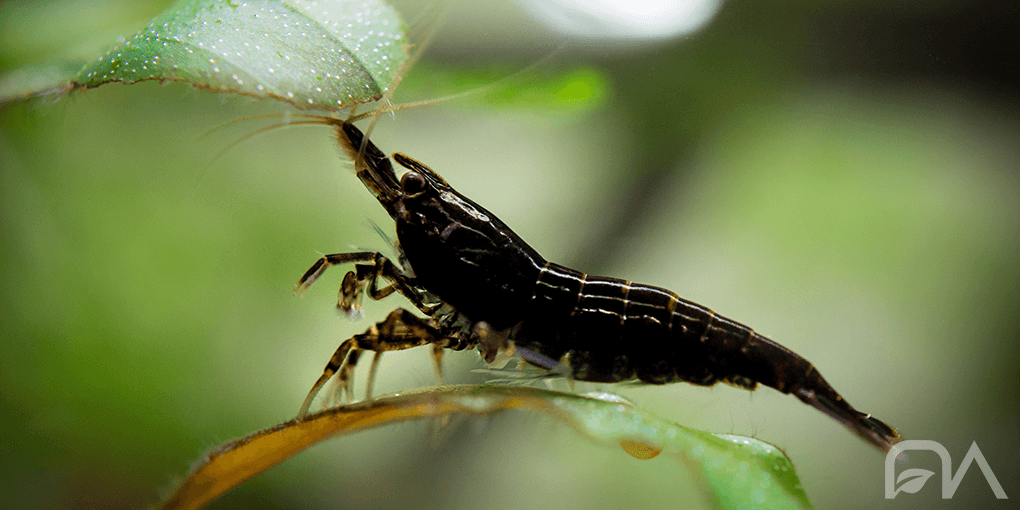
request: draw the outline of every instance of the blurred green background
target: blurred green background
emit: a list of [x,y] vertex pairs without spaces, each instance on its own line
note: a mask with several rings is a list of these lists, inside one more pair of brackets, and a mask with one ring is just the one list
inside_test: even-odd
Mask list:
[[[384,150],[405,152],[432,166],[461,191],[491,209],[549,259],[584,270],[664,286],[746,324],[808,358],[852,404],[896,426],[906,438],[939,440],[958,463],[975,440],[1009,497],[1020,497],[1020,162],[1016,6],[958,0],[906,3],[846,0],[726,3],[703,31],[671,41],[617,44],[564,40],[533,21],[513,2],[455,3],[397,100],[423,99],[436,93],[434,76],[472,76],[480,69],[523,69],[562,44],[563,48],[520,80],[533,82],[581,67],[598,87],[587,102],[563,104],[551,99],[566,85],[550,78],[546,94],[516,94],[514,81],[503,87],[505,101],[458,101],[383,118],[372,137]],[[385,248],[365,219],[392,228],[321,127],[278,130],[218,154],[255,127],[243,123],[196,141],[208,129],[242,116],[288,111],[283,104],[206,93],[181,84],[110,85],[54,103],[0,106],[0,275],[1,495],[8,508],[137,508],[147,506],[211,446],[291,418],[336,344],[403,303],[396,297],[366,306],[366,320],[355,324],[332,311],[341,271],[325,276],[302,300],[291,294],[293,283],[321,252]],[[620,508],[705,507],[706,501],[685,467],[667,458],[642,461],[578,438],[549,419],[523,414],[456,420],[441,439],[431,438],[426,423],[390,427],[326,443],[257,477],[214,503],[212,508]],[[754,393],[677,384],[663,387],[606,387],[665,419],[705,430],[753,435],[782,447],[795,462],[807,491],[818,508],[1003,508],[973,465],[952,500],[940,499],[937,476],[919,493],[883,499],[883,455],[794,398],[764,388]],[[8,70],[64,53],[91,55],[118,35],[130,35],[169,2],[6,2],[0,6],[0,68]],[[427,349],[386,355],[376,392],[434,384]],[[448,355],[448,382],[482,382],[476,353]],[[935,454],[917,453],[910,466],[938,470]],[[459,91],[456,77],[442,92]]]

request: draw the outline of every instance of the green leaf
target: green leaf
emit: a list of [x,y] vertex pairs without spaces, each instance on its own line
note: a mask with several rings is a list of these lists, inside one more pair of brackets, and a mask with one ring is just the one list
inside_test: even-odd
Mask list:
[[[569,426],[581,435],[600,443],[619,446],[636,459],[650,459],[664,452],[686,464],[693,474],[705,482],[707,495],[717,507],[727,509],[758,508],[809,508],[810,504],[790,461],[778,448],[753,438],[696,431],[661,420],[638,409],[622,398],[603,393],[584,396],[519,386],[466,385],[428,388],[386,396],[313,414],[300,422],[293,420],[224,444],[206,455],[161,506],[164,510],[200,508],[228,490],[313,445],[330,438],[399,422],[461,414],[485,415],[512,409],[543,412]],[[676,476],[686,476],[681,470]]]
[[63,60],[28,66],[3,74],[0,78],[0,103],[12,100],[22,99],[36,95],[53,93],[64,94],[71,88],[71,81],[84,66],[80,61],[70,60]]
[[283,100],[301,108],[336,110],[379,99],[385,93],[407,59],[404,26],[393,9],[379,0],[263,0],[259,1],[181,0],[159,15],[132,37],[121,41],[103,55],[81,66],[69,81],[37,80],[41,85],[33,86],[23,78],[0,89],[0,97],[10,98],[32,94],[63,94],[76,89],[96,87],[111,82],[134,83],[145,80],[188,82],[199,88]]
[[482,104],[489,108],[540,111],[544,114],[575,113],[596,110],[605,106],[612,96],[613,84],[610,77],[603,71],[593,66],[577,66],[565,69],[529,68],[522,73],[520,68],[507,63],[491,62],[483,63],[474,63],[459,66],[432,62],[419,62],[414,69],[401,83],[403,93],[425,98],[456,96],[458,105]]

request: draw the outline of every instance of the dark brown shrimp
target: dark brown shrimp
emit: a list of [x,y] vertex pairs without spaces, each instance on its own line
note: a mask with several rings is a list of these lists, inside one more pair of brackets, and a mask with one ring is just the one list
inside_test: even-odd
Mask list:
[[396,264],[379,253],[365,252],[326,255],[300,279],[296,289],[305,289],[330,265],[357,262],[344,280],[338,306],[349,312],[357,311],[364,288],[374,300],[398,291],[426,316],[422,318],[402,309],[393,310],[387,318],[341,344],[303,404],[298,416],[303,418],[317,393],[331,376],[340,371],[341,383],[349,386],[351,372],[361,350],[382,352],[432,344],[438,369],[443,349],[477,348],[489,360],[498,350],[514,347],[526,361],[544,368],[559,370],[575,380],[612,383],[637,379],[652,384],[683,382],[707,386],[721,382],[752,391],[759,383],[795,396],[845,425],[858,435],[886,452],[901,436],[886,424],[851,407],[807,360],[749,328],[661,288],[608,277],[591,276],[546,260],[489,211],[453,189],[440,175],[410,157],[397,153],[392,159],[408,170],[398,179],[389,158],[349,122],[323,118],[323,122],[336,127],[338,143],[355,163],[357,175],[396,222],[398,260]]

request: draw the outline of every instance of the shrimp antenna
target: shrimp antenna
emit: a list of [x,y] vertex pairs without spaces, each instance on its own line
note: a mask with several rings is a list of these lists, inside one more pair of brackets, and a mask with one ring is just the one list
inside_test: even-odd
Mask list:
[[[292,117],[307,119],[327,119],[331,117],[315,114],[296,113],[287,111],[289,112],[252,115],[238,118],[224,122],[218,125],[211,127],[201,134],[195,137],[193,141],[197,143],[204,140],[213,134],[233,125],[245,122],[256,120],[272,118],[281,118],[285,120],[275,125],[277,127],[283,127],[292,124],[288,119]],[[245,140],[251,138],[251,134],[231,144],[230,148]],[[267,132],[261,130],[258,132]]]
[[227,145],[226,147],[216,154],[210,163],[214,162],[231,150],[242,143],[257,136],[279,129],[297,126],[316,125],[334,125],[336,121],[330,117],[307,115],[310,120],[305,120],[281,122],[262,127],[254,131],[243,136]]
[[[488,92],[505,85],[545,64],[559,54],[566,46],[565,40],[542,58],[521,69],[487,84],[464,91],[437,98],[398,104],[392,103],[392,98],[401,81],[418,61],[442,24],[442,20],[449,6],[431,7],[419,14],[411,24],[412,27],[425,26],[416,30],[408,39],[423,41],[409,44],[413,49],[408,59],[403,62],[375,108],[358,114],[359,104],[351,107],[345,119],[340,120],[339,116],[289,112],[252,115],[231,120],[211,128],[195,138],[196,142],[203,140],[213,134],[233,125],[260,119],[283,119],[281,122],[255,130],[231,143],[214,157],[213,162],[242,143],[257,136],[285,127],[307,125],[317,125],[336,126],[341,123],[353,123],[371,117],[371,121],[364,131],[365,136],[359,149],[359,157],[363,155],[371,133],[382,114],[420,107],[431,106]],[[291,121],[292,118],[303,119],[299,121]],[[425,24],[422,19],[430,19]]]
[[[392,80],[383,96],[379,101],[380,105],[384,104],[392,108],[391,99],[400,83],[413,66],[419,59],[436,34],[447,9],[445,7],[440,11],[429,16],[433,19],[426,24],[422,34],[414,37],[422,42],[416,44],[408,59],[403,62]],[[395,110],[387,110],[381,106],[375,109],[373,119],[364,131],[364,135],[358,154],[359,159],[363,156],[371,133],[383,113],[397,111]],[[365,117],[355,117],[352,109],[351,115],[345,122],[353,122]],[[423,12],[421,16],[427,14]],[[416,22],[420,22],[421,17]]]
[[[431,106],[488,92],[503,86],[512,81],[535,70],[557,56],[566,46],[565,42],[559,45],[542,58],[521,69],[487,84],[464,91],[432,99],[380,106],[369,112],[350,116],[344,121],[352,123],[359,121],[374,115],[378,116],[384,113],[391,113],[407,109]],[[371,129],[366,129],[365,134],[369,133]],[[375,125],[374,121],[370,127]]]

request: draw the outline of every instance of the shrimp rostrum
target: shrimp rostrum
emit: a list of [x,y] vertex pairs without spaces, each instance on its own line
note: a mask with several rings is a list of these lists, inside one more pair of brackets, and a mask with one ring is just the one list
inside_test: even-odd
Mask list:
[[[438,370],[443,349],[477,348],[490,362],[497,352],[513,349],[528,363],[559,372],[574,380],[607,383],[637,380],[652,384],[684,382],[707,387],[720,382],[752,391],[759,383],[795,397],[833,418],[870,443],[887,452],[901,436],[883,422],[850,406],[806,359],[741,324],[721,316],[666,289],[615,278],[592,276],[548,261],[490,212],[451,187],[440,175],[418,161],[397,152],[391,159],[407,170],[398,178],[390,159],[349,122],[322,119],[336,128],[338,142],[354,162],[357,175],[396,222],[398,260],[394,261],[375,251],[325,255],[300,280],[296,289],[305,289],[331,265],[356,263],[343,280],[338,306],[349,312],[356,311],[365,289],[373,300],[398,292],[410,301],[425,317],[398,308],[365,332],[342,342],[307,397],[298,416],[303,419],[320,388],[337,372],[341,385],[349,389],[354,365],[362,351],[386,352],[431,344]],[[374,376],[375,361],[368,381]]]

